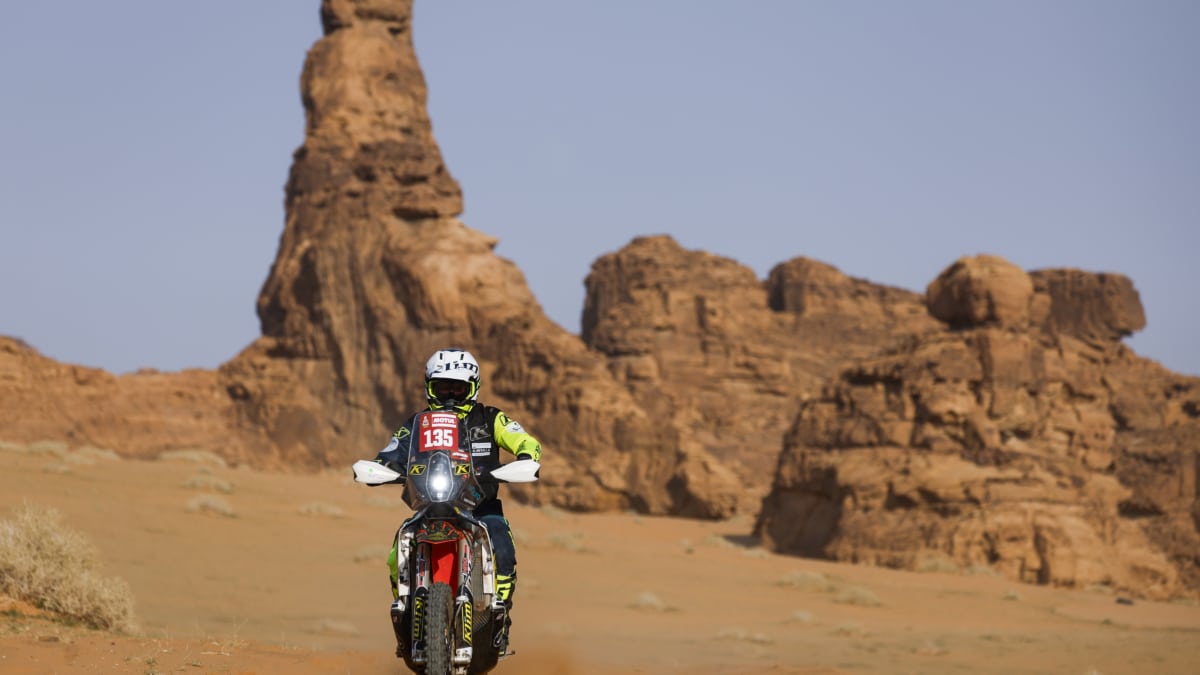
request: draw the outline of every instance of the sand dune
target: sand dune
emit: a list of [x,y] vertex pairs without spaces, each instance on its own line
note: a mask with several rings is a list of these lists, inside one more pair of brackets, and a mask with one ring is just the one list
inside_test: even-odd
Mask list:
[[[1102,591],[1054,589],[1017,584],[981,570],[911,573],[772,555],[749,544],[750,521],[703,522],[622,514],[578,514],[506,504],[517,535],[520,578],[513,641],[518,654],[502,662],[496,673],[1195,673],[1200,662],[1200,606],[1143,602],[1124,604]],[[12,447],[0,453],[0,517],[22,502],[55,507],[99,548],[104,573],[126,579],[136,597],[140,634],[116,637],[35,617],[28,607],[0,605],[0,672],[9,673],[277,673],[405,673],[392,655],[384,556],[397,523],[408,514],[395,489],[356,486],[349,474],[285,475],[226,468],[200,454],[152,463],[84,456],[75,462]]]

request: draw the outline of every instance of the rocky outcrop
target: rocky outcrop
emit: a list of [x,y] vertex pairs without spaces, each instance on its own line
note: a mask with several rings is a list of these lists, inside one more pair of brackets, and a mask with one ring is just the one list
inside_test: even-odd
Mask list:
[[[1107,584],[1161,598],[1194,589],[1197,553],[1195,473],[1200,380],[1169,375],[1115,341],[1097,341],[1135,323],[1142,313],[1128,280],[1111,275],[1089,280],[1079,271],[1043,271],[1031,277],[1000,258],[960,259],[928,286],[929,311],[947,323],[947,330],[925,335],[844,368],[820,394],[805,401],[787,436],[773,487],[756,528],[765,541],[780,551],[914,569],[930,556],[952,559],[961,565],[989,565],[1018,580],[1069,585]],[[1154,436],[1176,439],[1174,443],[1155,442],[1149,457],[1138,440]],[[1063,306],[1082,299],[1086,307],[1067,310]],[[1115,294],[1079,289],[1127,289]]]
[[1130,279],[1120,274],[1089,273],[1073,269],[1036,270],[1030,274],[1036,294],[1047,297],[1045,316],[1039,318],[1043,330],[1093,341],[1116,341],[1146,327],[1146,320],[1140,298]]
[[639,237],[619,251],[596,260],[586,281],[587,298],[583,316],[583,338],[591,348],[606,356],[608,369],[644,410],[665,421],[691,446],[727,464],[745,486],[740,501],[740,510],[754,512],[769,486],[784,430],[794,416],[801,396],[814,391],[844,361],[873,352],[899,334],[933,327],[919,295],[846,276],[831,266],[801,257],[775,267],[764,284],[751,269],[735,261],[701,251],[685,250],[669,236]]
[[251,444],[249,438],[231,438],[227,430],[233,403],[219,390],[216,372],[193,369],[172,374],[149,370],[118,377],[100,369],[60,363],[48,358],[20,340],[0,336],[0,441],[28,443],[45,440],[63,441],[76,447],[89,446],[122,450],[126,456],[152,458],[167,450],[198,450],[244,457]]

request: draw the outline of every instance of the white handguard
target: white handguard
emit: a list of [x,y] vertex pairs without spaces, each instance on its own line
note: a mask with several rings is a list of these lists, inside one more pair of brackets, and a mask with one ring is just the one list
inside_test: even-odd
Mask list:
[[353,465],[353,469],[356,482],[372,485],[378,485],[393,482],[402,477],[401,474],[385,466],[376,462],[365,460],[358,460]]
[[531,459],[524,459],[511,462],[491,471],[490,475],[494,478],[503,482],[516,483],[532,482],[537,481],[541,463]]

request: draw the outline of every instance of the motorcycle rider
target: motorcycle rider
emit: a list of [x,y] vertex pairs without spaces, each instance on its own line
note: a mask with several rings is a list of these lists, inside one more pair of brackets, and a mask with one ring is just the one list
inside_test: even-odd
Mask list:
[[[541,460],[541,446],[538,440],[502,411],[477,401],[481,383],[479,364],[470,352],[455,348],[437,350],[427,361],[425,373],[425,393],[429,411],[455,411],[460,420],[464,420],[473,463],[478,469],[492,469],[501,466],[499,450],[503,449],[521,459]],[[507,609],[498,647],[502,655],[507,649],[513,594],[516,582],[516,566],[515,547],[510,525],[504,515],[497,484],[483,484],[484,498],[472,512],[486,527],[493,546],[496,566],[496,593]],[[375,460],[406,475],[408,448],[418,412],[395,432],[388,446],[379,452]],[[394,600],[398,599],[398,578],[401,573],[401,562],[407,559],[407,541],[402,542],[398,530],[388,560],[390,579]],[[398,635],[398,656],[407,647]]]

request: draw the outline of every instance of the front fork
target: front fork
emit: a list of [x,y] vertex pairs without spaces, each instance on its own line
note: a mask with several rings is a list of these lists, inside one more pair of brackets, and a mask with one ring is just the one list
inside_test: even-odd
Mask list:
[[[453,662],[460,667],[471,664],[473,652],[474,602],[470,580],[474,568],[471,540],[464,536],[456,540],[435,542],[419,541],[413,546],[411,533],[402,533],[397,543],[398,569],[396,592],[398,596],[391,609],[391,618],[399,643],[409,645],[413,664],[426,663],[426,628],[428,611],[442,611],[428,606],[428,589],[441,580],[457,590],[453,612]],[[503,625],[505,606],[495,599],[494,568],[489,546],[484,546],[482,558],[483,592],[492,598],[493,625]],[[403,620],[411,599],[411,620],[409,635],[403,636]],[[480,535],[487,537],[486,529]],[[412,579],[407,575],[412,570]]]

